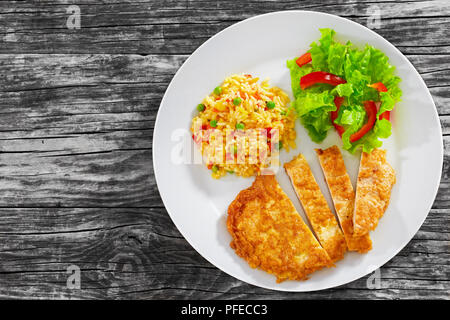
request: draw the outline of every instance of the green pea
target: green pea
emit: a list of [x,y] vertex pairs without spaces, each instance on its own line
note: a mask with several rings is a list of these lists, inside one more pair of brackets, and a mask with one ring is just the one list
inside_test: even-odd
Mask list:
[[211,120],[210,122],[210,126],[214,128],[217,126],[217,120]]
[[213,165],[212,167],[212,171],[213,173],[217,173],[219,169],[220,168],[216,165]]
[[233,100],[233,104],[236,106],[240,105],[242,101],[242,99],[238,97],[234,99]]
[[198,104],[197,106],[197,110],[200,112],[204,111],[205,109],[205,105],[203,104]]
[[234,174],[234,171],[230,170],[226,171],[230,174]]
[[283,145],[282,141],[279,141],[277,145],[276,144],[276,148],[279,150],[282,149]]
[[245,127],[246,126],[242,123],[237,123],[235,127],[236,127],[237,130],[243,130]]
[[214,89],[214,94],[219,95],[222,93],[222,88],[219,86]]
[[272,109],[275,108],[275,103],[272,101],[268,101],[267,100],[266,105],[268,109]]

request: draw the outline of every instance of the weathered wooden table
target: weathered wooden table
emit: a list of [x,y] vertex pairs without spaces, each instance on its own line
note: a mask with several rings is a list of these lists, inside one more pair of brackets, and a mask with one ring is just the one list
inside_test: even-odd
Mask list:
[[[278,298],[301,299],[328,298],[390,298],[449,298],[450,186],[450,1],[426,1],[246,1],[242,6],[231,0],[141,1],[111,0],[106,2],[80,0],[76,1],[0,1],[0,298],[127,298],[150,299],[191,298]],[[445,160],[439,193],[427,220],[411,242],[394,258],[381,268],[379,289],[368,289],[366,277],[344,286],[320,292],[292,294],[265,290],[241,282],[216,269],[191,248],[172,223],[160,199],[153,173],[151,151],[154,121],[163,93],[177,69],[196,48],[214,34],[235,22],[257,14],[288,9],[315,10],[339,15],[365,25],[369,24],[404,53],[420,72],[432,94],[441,118],[445,151]],[[381,16],[378,25],[371,20],[378,12]],[[82,282],[76,280],[78,267]]]

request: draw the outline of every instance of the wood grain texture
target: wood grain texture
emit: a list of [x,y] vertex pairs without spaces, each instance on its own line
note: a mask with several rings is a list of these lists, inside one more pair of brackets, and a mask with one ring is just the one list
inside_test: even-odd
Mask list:
[[258,14],[282,10],[312,10],[340,15],[365,25],[370,14],[378,8],[381,14],[381,27],[378,32],[406,53],[448,53],[450,47],[448,19],[450,15],[450,4],[447,0],[431,1],[287,1],[256,0],[245,1],[245,11],[234,0],[214,1],[209,0],[165,1],[158,0],[146,1],[108,1],[108,5],[84,0],[76,3],[80,8],[82,17],[80,30],[70,30],[66,28],[66,22],[69,15],[66,11],[73,1],[42,1],[16,2],[6,1],[0,2],[1,18],[7,29],[4,33],[5,45],[0,48],[0,52],[31,53],[106,53],[177,54],[189,54],[212,35],[236,22]]
[[[246,10],[241,10],[234,1],[134,1],[116,0],[105,2],[76,1],[81,11],[81,30],[66,29],[67,8],[73,1],[0,1],[0,239],[0,298],[69,298],[200,299],[223,298],[289,299],[346,298],[373,299],[450,298],[449,266],[450,226],[450,1],[245,1]],[[153,173],[151,153],[154,122],[163,94],[175,72],[196,48],[215,33],[236,22],[254,15],[278,10],[303,9],[337,14],[365,25],[375,5],[381,10],[381,28],[375,30],[399,48],[415,66],[428,85],[440,115],[445,153],[441,184],[433,209],[414,239],[394,258],[381,268],[381,288],[368,290],[366,277],[335,289],[310,293],[283,293],[257,288],[230,277],[207,262],[184,240],[171,221],[161,201]],[[71,264],[81,267],[81,289],[67,289],[67,270]]]
[[[243,298],[304,299],[327,298],[443,298],[448,286],[449,269],[448,265],[450,237],[450,220],[446,210],[432,210],[424,225],[411,242],[392,260],[381,269],[381,289],[367,290],[366,277],[344,286],[323,292],[301,293],[283,293],[257,288],[239,281],[223,273],[208,263],[191,248],[173,225],[164,208],[107,209],[95,208],[18,208],[14,209],[1,209],[0,233],[4,243],[0,252],[2,263],[0,269],[0,297],[38,296],[48,298],[148,298],[155,299],[179,298]],[[70,290],[66,288],[67,275],[66,268],[74,264],[81,268],[81,290]],[[35,225],[31,231],[30,224]]]

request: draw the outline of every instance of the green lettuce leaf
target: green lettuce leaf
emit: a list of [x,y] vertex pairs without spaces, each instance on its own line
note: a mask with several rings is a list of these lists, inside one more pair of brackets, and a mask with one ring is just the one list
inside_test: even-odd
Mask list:
[[[310,92],[306,92],[306,94],[300,96],[296,99],[294,103],[293,103],[298,115],[301,117],[313,111],[317,111],[317,109],[321,109],[324,111],[333,111],[337,109],[334,103],[334,96],[327,89],[319,93]],[[327,106],[329,108],[323,108]]]
[[370,152],[375,148],[382,146],[382,142],[380,139],[388,138],[391,134],[391,122],[385,119],[376,121],[374,127],[365,135],[360,139],[352,143],[350,141],[350,136],[359,130],[363,124],[368,120],[364,108],[358,105],[359,106],[341,106],[338,116],[335,123],[344,127],[345,131],[342,136],[343,148],[353,153],[360,147],[364,152]]
[[287,67],[288,67],[290,71],[291,81],[291,85],[294,97],[296,98],[304,94],[304,92],[299,85],[301,77],[313,71],[311,65],[306,65],[301,68],[297,66],[296,59],[292,59],[287,61]]
[[329,72],[328,63],[328,59],[330,48],[330,46],[334,43],[333,38],[335,34],[335,31],[331,29],[320,29],[321,34],[322,34],[321,38],[318,43],[314,42],[309,46],[312,48],[308,51],[311,53],[312,63],[314,71],[324,71]]
[[334,103],[334,96],[331,92],[329,85],[318,85],[310,90],[302,90],[299,85],[300,79],[303,76],[313,71],[312,66],[308,65],[303,66],[300,68],[296,63],[296,59],[286,61],[287,65],[290,70],[292,90],[295,98],[291,105],[295,110],[300,119],[302,125],[306,128],[311,139],[316,142],[321,142],[326,136],[328,131],[332,126],[329,112],[337,109]]

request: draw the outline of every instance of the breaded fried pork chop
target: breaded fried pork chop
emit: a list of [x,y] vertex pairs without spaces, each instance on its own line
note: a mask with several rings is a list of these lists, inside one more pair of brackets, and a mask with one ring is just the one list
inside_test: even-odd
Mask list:
[[334,215],[331,211],[326,200],[323,195],[314,177],[306,160],[301,153],[289,162],[284,164],[285,170],[290,178],[296,193],[309,220],[314,232],[323,248],[326,250],[332,262],[335,262],[343,258],[344,254],[347,250],[346,242],[343,234]]
[[362,153],[357,183],[354,217],[353,218],[355,235],[363,235],[376,228],[379,220],[383,215],[389,204],[391,192],[392,188],[396,181],[395,172],[386,159],[386,150],[375,149],[370,153]]
[[281,188],[273,175],[259,175],[255,180],[251,187],[240,192],[236,198],[230,205],[228,209],[227,227],[233,239],[230,245],[240,257],[244,258],[252,268],[259,268],[276,276],[278,282],[286,280],[306,280],[307,275],[326,266],[332,265],[326,252],[320,245],[302,219],[288,197]]
[[364,253],[372,249],[372,242],[368,233],[361,236],[355,236],[353,232],[353,220],[355,193],[349,176],[346,169],[345,164],[340,151],[336,145],[324,150],[320,149],[316,149],[320,164],[324,174],[326,182],[330,191],[335,209],[349,250]]

